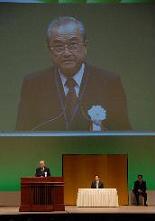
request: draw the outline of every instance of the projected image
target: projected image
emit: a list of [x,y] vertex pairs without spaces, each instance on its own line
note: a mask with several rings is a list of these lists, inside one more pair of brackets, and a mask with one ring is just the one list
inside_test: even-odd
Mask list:
[[24,80],[18,116],[17,129],[22,130],[86,130],[84,131],[93,130],[127,130],[131,129],[128,118],[125,94],[119,77],[107,71],[91,66],[86,63],[87,49],[87,41],[85,28],[80,21],[72,17],[60,17],[51,22],[48,28],[47,35],[48,48],[49,48],[54,67],[44,71],[29,76]]
[[[2,46],[2,53],[7,49],[8,53],[3,53],[4,66],[2,63],[1,71],[7,74],[1,78],[2,89],[5,88],[2,94],[7,108],[5,116],[9,115],[8,120],[4,118],[4,123],[0,126],[2,130],[30,131],[107,131],[155,130],[153,112],[155,106],[153,100],[154,91],[153,82],[154,78],[152,53],[154,45],[153,36],[153,27],[149,22],[153,20],[153,9],[149,6],[112,6],[88,5],[84,7],[71,5],[45,5],[43,6],[39,4],[17,5],[4,4],[1,11],[2,34],[1,38],[7,47]],[[12,9],[10,15],[6,18],[5,13],[8,9]],[[5,85],[11,80],[10,88]],[[137,23],[133,24],[134,18],[137,18]],[[146,75],[146,70],[149,64],[149,70]],[[149,46],[147,41],[149,37]],[[7,63],[5,59],[7,56]]]

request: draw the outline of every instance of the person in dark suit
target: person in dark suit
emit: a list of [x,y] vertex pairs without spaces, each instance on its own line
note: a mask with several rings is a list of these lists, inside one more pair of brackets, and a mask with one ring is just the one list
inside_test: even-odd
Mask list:
[[147,198],[146,187],[147,189],[146,185],[146,181],[143,180],[143,176],[142,175],[138,175],[138,178],[134,183],[133,193],[135,194],[137,205],[139,205],[139,195],[142,195],[144,198],[144,205],[147,206]]
[[105,111],[106,115],[102,121],[101,130],[131,130],[131,126],[129,122],[126,99],[125,93],[119,76],[111,72],[88,65],[86,61],[87,49],[87,42],[85,30],[83,24],[73,17],[59,17],[59,18],[51,22],[48,28],[47,37],[48,46],[54,66],[51,68],[26,76],[23,82],[20,100],[19,103],[16,130],[54,131],[88,131],[92,129],[92,121],[88,113],[88,111],[95,105],[102,107]]
[[94,181],[92,181],[91,188],[104,188],[104,184],[103,183],[100,179],[98,175],[96,175]]
[[36,168],[35,176],[38,177],[46,177],[51,176],[50,170],[47,166],[46,168],[45,162],[46,161],[42,160],[39,162],[39,166],[40,167]]

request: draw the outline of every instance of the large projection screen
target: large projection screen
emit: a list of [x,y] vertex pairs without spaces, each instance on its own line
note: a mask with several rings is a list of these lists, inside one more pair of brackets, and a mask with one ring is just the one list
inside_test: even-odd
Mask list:
[[[155,105],[154,99],[155,95],[154,82],[155,82],[154,65],[155,37],[154,33],[155,27],[155,6],[150,4],[113,5],[95,4],[81,5],[75,4],[71,5],[55,4],[14,4],[0,3],[0,55],[1,59],[0,72],[0,98],[1,102],[0,109],[0,131],[66,131],[69,133],[72,131],[89,131],[93,130],[112,131],[155,131],[155,119],[154,115]],[[81,21],[84,25],[87,36],[87,54],[84,68],[87,68],[88,76],[87,85],[80,99],[80,103],[72,120],[71,124],[66,122],[65,111],[60,103],[64,98],[63,94],[59,95],[58,89],[56,83],[61,83],[59,79],[53,75],[53,64],[50,52],[47,45],[47,28],[49,23],[54,19],[61,16],[71,16]],[[97,115],[97,107],[104,109],[106,114],[103,118],[102,123],[99,127],[95,127],[87,111],[94,106]],[[83,85],[85,85],[85,80],[83,74]]]

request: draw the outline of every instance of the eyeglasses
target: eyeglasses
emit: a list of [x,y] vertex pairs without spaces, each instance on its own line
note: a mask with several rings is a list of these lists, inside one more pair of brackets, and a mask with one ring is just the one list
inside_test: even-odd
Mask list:
[[69,51],[75,52],[79,50],[79,48],[85,43],[79,42],[70,42],[72,43],[64,44],[57,44],[50,47],[50,48],[54,53],[61,54],[65,51],[66,47]]

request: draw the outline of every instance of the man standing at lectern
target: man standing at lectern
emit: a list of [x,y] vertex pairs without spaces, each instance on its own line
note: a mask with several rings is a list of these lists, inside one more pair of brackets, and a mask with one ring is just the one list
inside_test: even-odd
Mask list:
[[[16,129],[19,130],[64,131],[89,131],[92,123],[92,118],[97,117],[102,115],[102,130],[129,130],[131,129],[128,117],[126,99],[125,93],[119,76],[108,71],[104,70],[88,65],[86,61],[87,49],[87,41],[85,29],[82,22],[72,17],[59,17],[50,23],[47,32],[47,43],[53,65],[53,67],[27,76],[26,77],[23,82],[21,96],[18,111],[17,125]],[[88,110],[91,110],[91,117]]]
[[39,166],[40,167],[36,168],[36,171],[35,176],[38,177],[46,177],[51,176],[50,170],[47,166],[46,168],[45,162],[46,161],[42,160],[39,162]]
[[91,185],[91,188],[104,188],[104,184],[103,183],[100,179],[98,175],[96,175],[94,180]]

